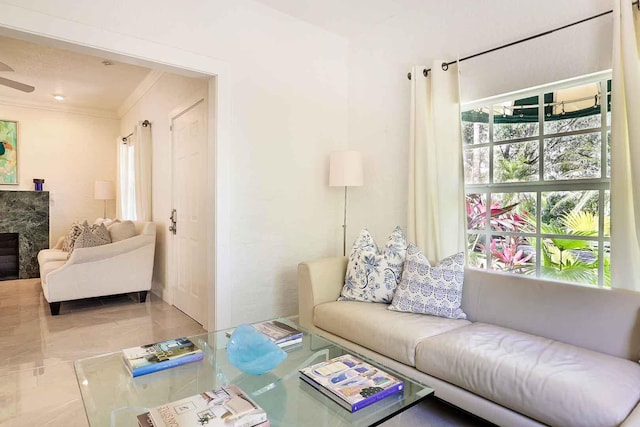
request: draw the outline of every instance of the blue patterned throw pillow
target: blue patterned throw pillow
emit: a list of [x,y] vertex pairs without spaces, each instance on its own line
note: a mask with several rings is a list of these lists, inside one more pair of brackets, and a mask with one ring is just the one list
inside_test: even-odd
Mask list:
[[401,278],[407,246],[406,238],[401,228],[397,226],[388,239],[381,253],[367,229],[363,229],[354,244],[350,253],[345,282],[339,301],[358,301],[388,303],[392,300],[396,288]]
[[464,254],[461,252],[441,260],[437,265],[432,267],[427,259],[420,249],[411,243],[408,248],[401,280],[389,309],[397,311],[425,314],[455,319],[466,319],[466,315],[461,308],[464,273]]

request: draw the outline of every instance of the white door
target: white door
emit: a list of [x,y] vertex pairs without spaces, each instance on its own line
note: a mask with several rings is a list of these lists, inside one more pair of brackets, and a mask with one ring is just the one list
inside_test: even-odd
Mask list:
[[173,203],[176,221],[176,231],[172,238],[174,287],[173,292],[175,306],[200,324],[204,324],[207,317],[208,302],[207,291],[207,223],[206,219],[207,183],[207,147],[206,102],[202,100],[172,118],[173,174]]

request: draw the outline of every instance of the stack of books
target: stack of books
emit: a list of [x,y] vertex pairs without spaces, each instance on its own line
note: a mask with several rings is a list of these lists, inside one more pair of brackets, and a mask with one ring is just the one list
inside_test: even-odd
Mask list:
[[301,343],[302,341],[303,333],[300,331],[284,323],[277,321],[265,321],[252,326],[268,337],[277,345],[281,347],[286,347]]
[[300,379],[353,413],[380,400],[404,390],[404,382],[393,376],[351,355],[344,355],[311,366],[300,370]]
[[165,341],[126,349],[122,350],[124,360],[127,367],[134,377],[151,373],[203,359],[203,353],[197,346],[185,337]]
[[[267,337],[278,346],[282,348],[293,346],[302,342],[303,333],[300,331],[282,322],[276,321],[267,321],[254,324],[252,326]],[[231,337],[233,330],[231,330],[226,332],[227,337]]]
[[234,385],[230,385],[173,402],[150,409],[149,411],[138,416],[138,423],[140,427],[199,427],[205,425],[209,427],[270,427],[266,412],[252,400],[238,387]]

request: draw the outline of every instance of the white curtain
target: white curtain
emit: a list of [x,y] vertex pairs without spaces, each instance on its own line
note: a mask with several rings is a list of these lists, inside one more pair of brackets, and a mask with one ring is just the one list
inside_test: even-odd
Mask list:
[[152,217],[152,156],[151,125],[143,126],[140,124],[134,129],[134,157],[135,193],[136,215],[137,220],[151,221]]
[[457,66],[452,66],[445,72],[441,67],[442,61],[434,61],[427,78],[423,77],[424,66],[413,66],[411,84],[411,100],[409,172],[408,238],[421,248],[430,262],[434,263],[448,256],[465,250],[465,233],[464,182],[463,178],[458,70]]
[[134,146],[127,141],[125,142],[119,138],[118,143],[118,163],[119,171],[118,175],[117,214],[118,218],[136,220],[135,189],[134,162]]
[[120,140],[118,156],[119,177],[117,210],[119,217],[125,219],[151,221],[152,198],[152,154],[151,131],[150,126],[144,126],[140,124],[134,127],[133,133],[124,141]]
[[634,13],[630,0],[614,0],[613,67],[612,95],[611,168],[611,287],[632,289],[640,291],[640,126],[640,57],[638,52],[640,29],[638,12]]

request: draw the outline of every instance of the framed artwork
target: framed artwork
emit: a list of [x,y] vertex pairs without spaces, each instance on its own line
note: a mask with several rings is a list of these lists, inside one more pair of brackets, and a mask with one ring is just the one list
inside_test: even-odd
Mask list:
[[17,160],[18,161],[18,125],[17,121],[0,120],[0,185],[8,184],[17,186],[18,182]]

